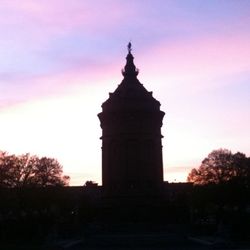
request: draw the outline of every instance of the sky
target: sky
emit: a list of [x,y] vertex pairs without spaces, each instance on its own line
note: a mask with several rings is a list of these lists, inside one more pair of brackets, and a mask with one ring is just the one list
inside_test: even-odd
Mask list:
[[122,80],[121,69],[124,67],[128,41],[132,42],[135,65],[140,69],[139,80],[154,97],[161,102],[161,108],[165,113],[162,130],[163,144],[164,180],[171,182],[184,182],[191,169],[199,166],[201,162],[213,149],[226,148],[234,153],[240,151],[250,157],[250,0],[153,0],[115,0],[0,0],[0,150],[16,154],[28,153],[55,158],[63,165],[64,173],[71,177],[71,185],[83,185],[88,179],[101,184],[101,128],[97,115],[101,110],[101,105],[108,97],[108,92],[113,92]]

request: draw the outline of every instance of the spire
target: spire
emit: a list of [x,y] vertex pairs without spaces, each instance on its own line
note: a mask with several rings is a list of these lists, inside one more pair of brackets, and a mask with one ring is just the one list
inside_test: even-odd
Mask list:
[[130,41],[127,46],[128,52],[128,54],[126,58],[127,61],[125,66],[123,70],[122,71],[123,76],[126,77],[132,77],[132,76],[136,77],[138,75],[139,71],[135,66],[133,60],[134,58],[132,54],[131,53],[132,49],[132,45]]
[[127,47],[128,49],[128,53],[131,53],[132,49],[132,45],[130,41]]

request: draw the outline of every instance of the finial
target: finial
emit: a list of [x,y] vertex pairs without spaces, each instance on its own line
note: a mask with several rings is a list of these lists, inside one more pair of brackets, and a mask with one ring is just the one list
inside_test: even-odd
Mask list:
[[128,53],[131,53],[132,49],[132,45],[130,41],[127,46],[128,50]]
[[130,41],[127,46],[128,52],[128,54],[126,58],[127,61],[125,66],[123,70],[122,69],[122,74],[125,76],[134,76],[136,77],[138,75],[139,71],[135,66],[133,60],[134,58],[131,52],[132,50],[132,45]]

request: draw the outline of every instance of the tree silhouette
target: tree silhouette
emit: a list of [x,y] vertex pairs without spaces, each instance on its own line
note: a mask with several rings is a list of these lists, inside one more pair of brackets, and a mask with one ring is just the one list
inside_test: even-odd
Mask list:
[[95,182],[90,180],[88,181],[86,181],[84,185],[86,187],[95,187],[99,185]]
[[233,155],[230,150],[224,149],[218,149],[220,150],[215,150],[210,153],[202,162],[198,169],[192,169],[188,176],[187,180],[196,184],[202,185],[211,183],[218,184],[230,181],[244,181],[245,184],[249,183],[250,177],[250,159],[245,156],[245,154],[239,152]]
[[56,159],[44,157],[40,158],[38,156],[27,154],[17,156],[13,154],[11,156],[5,152],[0,152],[0,187],[14,187],[37,186],[41,187],[48,186],[54,186],[56,185],[61,186],[68,185],[69,180],[69,176],[63,175],[62,167]]

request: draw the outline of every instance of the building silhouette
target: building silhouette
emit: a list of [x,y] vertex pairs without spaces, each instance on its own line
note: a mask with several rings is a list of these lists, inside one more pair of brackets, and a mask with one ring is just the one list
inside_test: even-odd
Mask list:
[[139,71],[134,64],[133,60],[134,58],[131,52],[131,42],[128,45],[128,53],[126,59],[126,65],[122,71],[123,79],[114,92],[109,94],[109,98],[102,104],[102,112],[98,114],[100,120],[102,131],[102,181],[104,189],[109,190],[151,189],[160,188],[163,184],[163,169],[161,133],[161,129],[164,112],[160,110],[160,102],[153,97],[151,92],[147,91],[145,87],[140,82],[137,77]]

